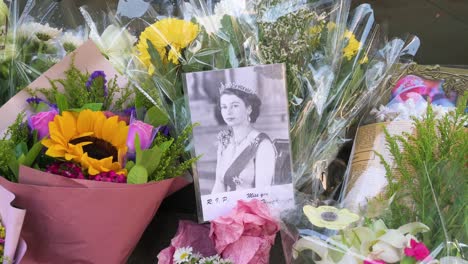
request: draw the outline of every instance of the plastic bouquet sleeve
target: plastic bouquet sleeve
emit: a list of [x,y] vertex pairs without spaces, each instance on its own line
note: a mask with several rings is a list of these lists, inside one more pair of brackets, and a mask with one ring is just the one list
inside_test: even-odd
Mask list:
[[466,108],[468,96],[464,91],[457,95],[450,93],[457,90],[458,82],[466,79],[467,75],[455,70],[450,74],[440,70],[414,71],[417,67],[411,66],[397,73],[394,79],[385,85],[386,95],[364,118],[358,130],[348,172],[340,199],[336,201],[327,200],[305,203],[302,208],[303,217],[296,234],[296,240],[292,251],[293,259],[299,263],[361,263],[365,264],[398,263],[466,263],[466,198],[464,194],[468,184],[466,177],[467,136],[466,131],[467,119]]
[[82,44],[88,38],[78,9],[73,1],[45,1],[27,0],[22,10],[20,1],[10,1],[10,14],[8,31],[5,38],[5,43],[0,62],[1,67],[0,76],[0,82],[5,89],[0,95],[0,103],[4,103],[10,98],[37,78],[48,69]]
[[5,238],[3,258],[4,262],[2,263],[20,263],[22,259],[26,252],[27,248],[26,242],[21,238],[21,232],[23,225],[25,214],[25,210],[15,208],[12,204],[16,196],[0,185],[0,219],[1,223],[5,228]]
[[[187,185],[191,181],[182,177],[178,177],[142,184],[127,184],[67,178],[24,166],[19,169],[17,184],[1,178],[0,185],[16,196],[15,205],[26,210],[22,235],[28,243],[29,248],[21,263],[46,263],[52,261],[59,263],[125,263],[149,223],[153,218],[164,198]],[[30,89],[49,87],[48,79],[63,78],[64,71],[69,68],[72,61],[75,67],[83,71],[103,70],[109,75],[117,75],[116,71],[102,55],[93,42],[89,41],[46,72],[30,85]],[[25,101],[27,93],[22,91],[3,106],[0,110],[1,115],[8,118],[2,119],[1,130],[3,131],[13,120],[11,116],[27,109]],[[117,82],[126,83],[124,77],[118,77]]]

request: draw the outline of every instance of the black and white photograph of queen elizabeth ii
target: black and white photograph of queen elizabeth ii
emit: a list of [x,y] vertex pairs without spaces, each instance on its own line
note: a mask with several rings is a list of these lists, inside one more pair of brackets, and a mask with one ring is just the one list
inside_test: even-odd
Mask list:
[[193,131],[194,155],[201,156],[194,169],[195,179],[195,185],[197,190],[202,207],[218,201],[234,200],[237,198],[256,198],[255,190],[268,190],[277,188],[272,186],[286,186],[287,192],[292,194],[292,179],[286,83],[284,64],[278,64],[268,65],[185,74],[185,86],[192,123],[200,123]]

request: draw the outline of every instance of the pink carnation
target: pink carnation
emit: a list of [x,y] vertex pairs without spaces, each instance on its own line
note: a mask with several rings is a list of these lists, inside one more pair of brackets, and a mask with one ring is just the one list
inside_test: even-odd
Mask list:
[[404,249],[404,252],[406,256],[412,257],[417,260],[420,261],[424,260],[430,255],[430,251],[427,248],[422,242],[420,243],[413,239],[411,239],[410,243],[410,247]]
[[272,217],[266,204],[258,200],[252,200],[248,202],[244,201],[239,201],[236,207],[228,215],[217,218],[211,222],[210,238],[214,241],[215,247],[218,253],[237,264],[264,264],[269,263],[269,258],[270,250],[274,242],[276,234],[279,230],[279,225],[276,220]]

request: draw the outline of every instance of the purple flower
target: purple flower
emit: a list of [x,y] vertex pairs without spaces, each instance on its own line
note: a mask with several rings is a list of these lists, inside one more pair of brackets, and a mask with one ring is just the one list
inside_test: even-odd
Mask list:
[[26,102],[29,104],[38,104],[42,102],[46,103],[45,100],[42,99],[35,96],[33,97],[29,97],[31,98],[26,99]]
[[45,103],[46,104],[51,108],[57,110],[57,105],[55,104],[53,104],[36,96],[32,97],[31,97],[25,100],[29,104],[33,104],[37,105],[41,103]]
[[106,76],[104,72],[105,71],[94,71],[91,75],[86,83],[86,87],[88,90],[89,91],[92,84],[93,84],[94,80],[100,77],[103,79],[103,84],[104,96],[107,96],[108,94],[106,83],[107,83]]
[[49,122],[53,121],[58,112],[54,110],[50,111],[44,112],[40,112],[30,117],[28,122],[31,129],[32,130],[37,130],[38,134],[39,140],[49,135]]
[[124,114],[133,118],[136,114],[136,109],[133,105],[133,107],[130,107],[124,110]]
[[169,135],[170,130],[168,126],[162,125],[164,126],[159,126],[156,128],[157,134],[160,133],[165,136],[168,137]]
[[129,149],[129,152],[134,153],[135,151],[135,140],[137,133],[138,135],[141,149],[148,149],[153,141],[153,140],[156,135],[156,129],[152,126],[143,122],[138,120],[134,120],[130,125],[127,140],[127,145]]

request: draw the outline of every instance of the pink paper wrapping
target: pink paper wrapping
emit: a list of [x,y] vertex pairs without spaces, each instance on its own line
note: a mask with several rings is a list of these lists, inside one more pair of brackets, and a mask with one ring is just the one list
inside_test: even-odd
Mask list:
[[0,185],[0,216],[4,227],[6,231],[6,235],[4,247],[4,263],[11,263],[8,261],[13,261],[13,264],[20,262],[24,255],[26,251],[27,247],[25,242],[20,236],[23,223],[25,215],[25,210],[17,209],[10,204],[15,200],[15,195],[4,188]]
[[[124,263],[137,243],[146,227],[153,217],[164,198],[188,184],[190,182],[180,177],[159,182],[137,185],[118,184],[72,179],[53,175],[28,168],[22,167],[19,174],[19,184],[9,182],[0,176],[0,185],[16,195],[15,205],[27,211],[23,226],[22,235],[28,243],[28,250],[21,263]],[[50,87],[49,79],[63,78],[73,59],[75,67],[82,71],[92,72],[98,70],[104,71],[107,76],[117,76],[118,85],[123,87],[127,81],[111,66],[92,41],[88,41],[43,74],[28,86],[31,90]],[[0,137],[15,120],[18,113],[30,109],[25,100],[31,96],[23,89],[0,108]]]
[[172,192],[185,186],[189,182],[181,178],[168,179],[163,181],[138,185],[105,183],[65,178],[25,167],[21,167],[19,177],[21,183],[15,184],[0,177],[0,184],[16,195],[15,205],[27,210],[22,235],[28,243],[28,250],[21,263],[125,263],[127,259],[138,242],[146,227],[153,218],[163,199]]
[[235,264],[265,264],[269,263],[269,256],[270,250],[274,242],[276,234],[279,230],[279,225],[276,220],[272,217],[266,204],[255,199],[248,202],[239,200],[237,205],[228,215],[217,218],[211,222],[210,238],[214,241],[216,250],[223,258],[232,260]]
[[[101,54],[99,50],[93,42],[89,40],[73,52],[65,57],[62,61],[53,66],[34,81],[27,87],[33,90],[40,88],[46,88],[50,87],[49,79],[57,79],[65,77],[65,71],[68,70],[73,58],[75,67],[82,71],[92,72],[98,70],[105,71],[106,75],[112,77],[117,76],[117,83],[123,88],[128,81],[116,71],[107,59]],[[15,121],[18,114],[23,111],[30,109],[26,100],[32,96],[25,90],[22,90],[13,97],[0,108],[1,117],[0,124],[0,136],[4,134],[7,128]],[[58,88],[63,89],[60,85]]]
[[210,227],[209,225],[201,225],[191,221],[185,221],[183,220],[179,222],[179,226],[177,232],[175,236],[171,241],[171,245],[167,248],[161,251],[158,255],[158,264],[173,264],[173,256],[177,248],[186,247],[192,247],[195,252],[200,254],[205,257],[216,255],[217,253],[215,249],[214,244],[209,237]]

